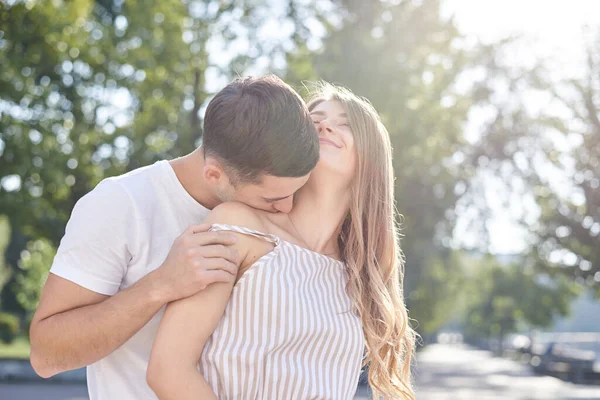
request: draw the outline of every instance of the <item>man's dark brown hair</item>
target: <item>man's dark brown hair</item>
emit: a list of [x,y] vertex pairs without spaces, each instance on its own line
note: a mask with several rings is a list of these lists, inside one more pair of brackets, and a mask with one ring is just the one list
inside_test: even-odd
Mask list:
[[307,175],[315,166],[319,157],[319,146],[318,135],[305,104],[301,98],[291,87],[275,76],[270,75],[259,78],[239,78],[228,85],[211,100],[206,111],[204,120],[203,147],[206,155],[216,156],[222,163],[233,183],[260,183],[261,175],[270,175],[278,177],[301,177]]

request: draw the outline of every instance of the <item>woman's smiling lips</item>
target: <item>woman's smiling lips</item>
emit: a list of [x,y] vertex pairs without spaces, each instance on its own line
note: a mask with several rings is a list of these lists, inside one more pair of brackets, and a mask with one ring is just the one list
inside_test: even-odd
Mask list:
[[337,148],[341,148],[342,147],[338,145],[334,142],[326,138],[320,138],[319,141],[320,144],[330,145]]

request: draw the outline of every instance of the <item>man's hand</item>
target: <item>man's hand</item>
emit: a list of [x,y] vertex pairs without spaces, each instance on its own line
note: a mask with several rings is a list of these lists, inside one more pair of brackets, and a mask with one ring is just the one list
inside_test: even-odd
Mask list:
[[159,269],[154,271],[161,276],[158,281],[164,284],[168,301],[172,301],[190,296],[205,288],[209,285],[216,282],[230,282],[236,279],[238,268],[242,258],[232,246],[236,241],[236,237],[230,232],[219,231],[215,232],[209,232],[210,224],[191,225],[175,240],[167,257]]

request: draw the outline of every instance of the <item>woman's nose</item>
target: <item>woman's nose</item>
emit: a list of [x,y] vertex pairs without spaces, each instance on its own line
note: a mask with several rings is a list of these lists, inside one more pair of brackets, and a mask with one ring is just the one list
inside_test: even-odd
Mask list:
[[328,119],[323,119],[325,120],[320,121],[318,125],[318,131],[319,133],[323,132],[324,133],[328,133],[332,132],[332,126],[329,121]]

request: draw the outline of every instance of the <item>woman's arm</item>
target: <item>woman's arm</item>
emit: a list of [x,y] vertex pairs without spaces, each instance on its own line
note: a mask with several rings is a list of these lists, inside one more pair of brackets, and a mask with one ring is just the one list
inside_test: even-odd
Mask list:
[[[211,388],[197,368],[205,344],[219,322],[228,302],[234,283],[234,281],[226,283],[215,283],[195,295],[169,304],[164,313],[153,347],[147,372],[147,382],[161,400],[217,399]],[[255,214],[245,206],[233,203],[226,203],[215,208],[206,220],[207,223],[234,223],[241,226],[257,229],[260,222]],[[239,253],[238,266],[244,266],[249,254],[254,253],[257,246],[256,239],[245,235],[235,234],[237,240],[231,249]]]
[[166,309],[159,328],[153,347],[147,372],[147,381],[160,400],[178,400],[217,399],[210,386],[199,372],[197,366],[205,344],[217,325],[224,311],[233,286],[233,282],[213,284],[195,295],[169,304]]

